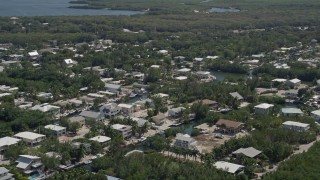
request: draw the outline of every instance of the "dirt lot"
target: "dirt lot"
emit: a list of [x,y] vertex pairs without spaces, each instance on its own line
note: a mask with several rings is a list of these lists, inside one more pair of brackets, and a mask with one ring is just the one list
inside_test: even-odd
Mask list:
[[59,142],[67,142],[71,141],[75,139],[83,138],[85,134],[87,134],[88,133],[90,129],[88,127],[84,126],[82,127],[77,131],[77,135],[73,137],[65,136],[60,136],[59,138]]
[[196,137],[194,138],[198,141],[198,145],[201,146],[202,152],[203,153],[207,153],[212,151],[212,149],[220,146],[230,139],[232,137],[228,136],[224,136],[224,138],[223,139],[219,139],[214,137],[214,134],[203,134]]

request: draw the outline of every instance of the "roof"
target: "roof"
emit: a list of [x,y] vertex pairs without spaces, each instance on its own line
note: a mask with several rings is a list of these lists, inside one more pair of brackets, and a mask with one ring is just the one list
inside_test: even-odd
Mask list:
[[95,119],[99,117],[101,115],[100,112],[87,111],[83,111],[78,115],[89,118],[94,118]]
[[31,56],[38,56],[39,55],[37,51],[31,51],[33,52],[29,52],[28,55]]
[[183,69],[179,69],[178,72],[188,72],[192,70],[188,68],[181,68]]
[[133,107],[133,105],[129,104],[119,104],[118,107],[124,108],[128,108],[129,109]]
[[187,80],[189,78],[186,76],[179,76],[174,78],[177,80]]
[[148,121],[144,119],[135,117],[130,117],[132,120],[137,122],[139,128],[140,127],[141,127],[145,125],[145,123],[149,122]]
[[165,97],[169,97],[169,95],[167,94],[161,93],[157,93],[159,94],[155,94],[155,96],[158,96],[162,98]]
[[9,172],[9,170],[4,167],[0,167],[0,175],[4,174]]
[[311,126],[309,124],[297,122],[291,121],[287,121],[283,123],[283,125],[292,126],[302,127],[306,127]]
[[298,108],[282,108],[281,111],[282,113],[287,114],[303,114],[303,112]]
[[228,120],[224,119],[219,119],[217,123],[216,124],[217,126],[221,126],[223,125],[227,127],[225,128],[239,128],[242,124],[243,126],[243,123],[235,121]]
[[263,103],[255,106],[253,107],[255,108],[263,109],[267,109],[273,107],[275,106],[273,104]]
[[240,153],[245,155],[245,156],[253,158],[260,154],[262,152],[252,147],[247,147],[249,148],[241,148],[233,152],[232,154],[240,154]]
[[28,155],[19,155],[19,158],[15,161],[18,163],[16,167],[21,169],[25,169],[34,161],[32,160],[36,160],[40,159],[40,157]]
[[0,147],[13,145],[18,143],[18,142],[22,140],[19,139],[10,137],[4,137],[0,139]]
[[16,135],[13,136],[16,137],[24,139],[34,140],[38,138],[45,137],[45,135],[31,132],[24,131],[26,132],[21,132],[16,134]]
[[71,117],[70,116],[69,121],[74,122],[84,121],[86,119],[82,116],[73,116],[75,117]]
[[195,139],[190,137],[188,134],[183,134],[179,133],[177,134],[175,139],[178,140],[184,141],[191,142],[195,141]]
[[320,116],[320,110],[314,110],[316,111],[313,111],[310,113],[315,115]]
[[112,128],[116,130],[120,130],[128,127],[127,125],[118,124],[114,124],[113,126],[112,124]]
[[241,100],[244,98],[237,92],[233,92],[229,93],[232,97],[239,99],[237,100]]
[[278,79],[273,79],[272,82],[286,82],[287,80],[288,79],[284,79],[276,78]]
[[46,112],[54,110],[60,109],[60,107],[47,104],[48,103],[43,103],[45,104],[36,105],[31,108],[33,110],[38,110],[42,112]]
[[218,169],[220,169],[228,172],[234,174],[238,171],[244,168],[244,166],[240,165],[227,162],[223,161],[218,161],[213,165]]
[[291,79],[290,82],[293,83],[300,83],[302,81],[296,78],[295,79]]
[[107,176],[107,180],[122,180],[119,178],[111,176]]
[[104,143],[110,140],[111,140],[111,138],[106,136],[96,136],[94,137],[89,139],[89,140],[99,142],[100,143]]
[[49,124],[51,125],[46,125],[45,128],[48,129],[55,131],[59,131],[66,130],[66,127],[58,126],[59,125],[55,125]]
[[207,99],[204,99],[199,101],[200,102],[204,105],[212,105],[217,104],[217,102],[212,100]]
[[120,89],[121,87],[121,85],[115,84],[106,83],[105,86],[106,88],[115,89]]

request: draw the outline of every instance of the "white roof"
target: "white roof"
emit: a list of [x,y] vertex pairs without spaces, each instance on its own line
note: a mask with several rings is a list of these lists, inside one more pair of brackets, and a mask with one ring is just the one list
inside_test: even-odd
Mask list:
[[282,108],[281,111],[282,113],[287,114],[303,114],[303,113],[300,109],[296,108]]
[[205,58],[210,59],[216,59],[220,57],[218,56],[208,56]]
[[124,108],[128,108],[129,109],[133,107],[133,105],[129,104],[119,104],[118,107]]
[[180,77],[175,77],[175,79],[180,80],[187,80],[189,78],[185,76],[178,76]]
[[67,64],[71,64],[75,63],[75,61],[71,59],[64,59],[65,63]]
[[152,65],[151,68],[160,68],[160,65]]
[[273,79],[272,82],[286,82],[288,80],[284,79],[278,78],[277,79]]
[[118,130],[122,129],[126,127],[126,125],[119,124],[115,124],[111,126],[113,127],[112,128],[116,130]]
[[60,107],[51,105],[44,103],[45,104],[36,105],[31,108],[33,110],[38,110],[42,112],[46,112],[58,109],[60,109]]
[[165,97],[169,97],[169,95],[167,94],[161,93],[157,93],[159,94],[155,94],[155,96],[158,96],[162,98]]
[[262,152],[252,147],[247,147],[249,148],[241,148],[236,151],[235,151],[231,154],[240,154],[240,153],[245,155],[245,156],[253,158],[260,154]]
[[100,143],[103,143],[108,141],[112,139],[111,138],[106,136],[96,136],[94,137],[89,139],[89,140],[94,141],[96,141]]
[[0,147],[13,145],[19,143],[17,142],[21,141],[20,139],[9,137],[2,137],[4,138],[0,138]]
[[320,110],[314,110],[316,111],[313,111],[310,113],[315,115],[320,116]]
[[218,169],[220,169],[228,172],[233,174],[237,172],[236,171],[240,170],[241,169],[245,167],[241,165],[240,165],[227,162],[223,161],[218,161],[213,165]]
[[192,70],[188,68],[181,68],[183,69],[179,69],[178,72],[188,72]]
[[38,138],[45,137],[45,135],[35,133],[31,132],[30,132],[24,131],[26,132],[21,132],[13,136],[15,137],[24,139],[33,140],[37,139]]
[[302,127],[306,127],[311,126],[309,124],[297,122],[291,121],[287,121],[283,123],[283,125],[292,126]]
[[195,61],[203,61],[203,58],[194,58]]
[[267,109],[271,107],[275,107],[274,106],[273,104],[264,103],[254,106],[254,108]]
[[33,51],[28,53],[30,57],[31,56],[38,56],[39,55],[37,51]]
[[302,81],[296,78],[295,79],[291,79],[290,82],[295,83],[300,83]]
[[64,127],[56,125],[53,125],[49,124],[51,125],[46,125],[45,128],[48,129],[55,131],[61,131],[66,129],[66,127]]

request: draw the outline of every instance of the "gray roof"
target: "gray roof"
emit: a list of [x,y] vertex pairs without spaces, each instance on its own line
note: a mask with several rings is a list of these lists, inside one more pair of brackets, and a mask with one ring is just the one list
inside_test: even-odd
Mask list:
[[106,88],[115,89],[120,89],[121,87],[121,85],[114,84],[106,83],[105,86]]
[[289,114],[303,114],[303,112],[298,108],[282,108],[281,111],[282,113]]
[[239,99],[237,100],[241,100],[244,98],[237,92],[233,92],[229,93],[232,97]]
[[78,115],[89,118],[94,118],[95,119],[99,117],[101,115],[100,112],[87,111],[83,111]]
[[3,174],[8,173],[10,171],[4,167],[0,167],[0,175]]
[[241,148],[233,152],[232,154],[240,154],[240,153],[245,155],[245,156],[253,158],[260,154],[262,152],[252,147],[247,147],[249,148]]

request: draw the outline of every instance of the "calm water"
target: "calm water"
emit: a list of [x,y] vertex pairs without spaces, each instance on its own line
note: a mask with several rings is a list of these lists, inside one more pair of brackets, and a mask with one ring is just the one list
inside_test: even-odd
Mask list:
[[76,6],[76,4],[71,4],[67,3],[71,0],[0,0],[0,16],[68,16],[91,15],[129,15],[142,14],[144,13],[139,11],[119,10],[109,10],[103,9],[99,10],[89,9],[77,9],[67,8],[70,6]]

